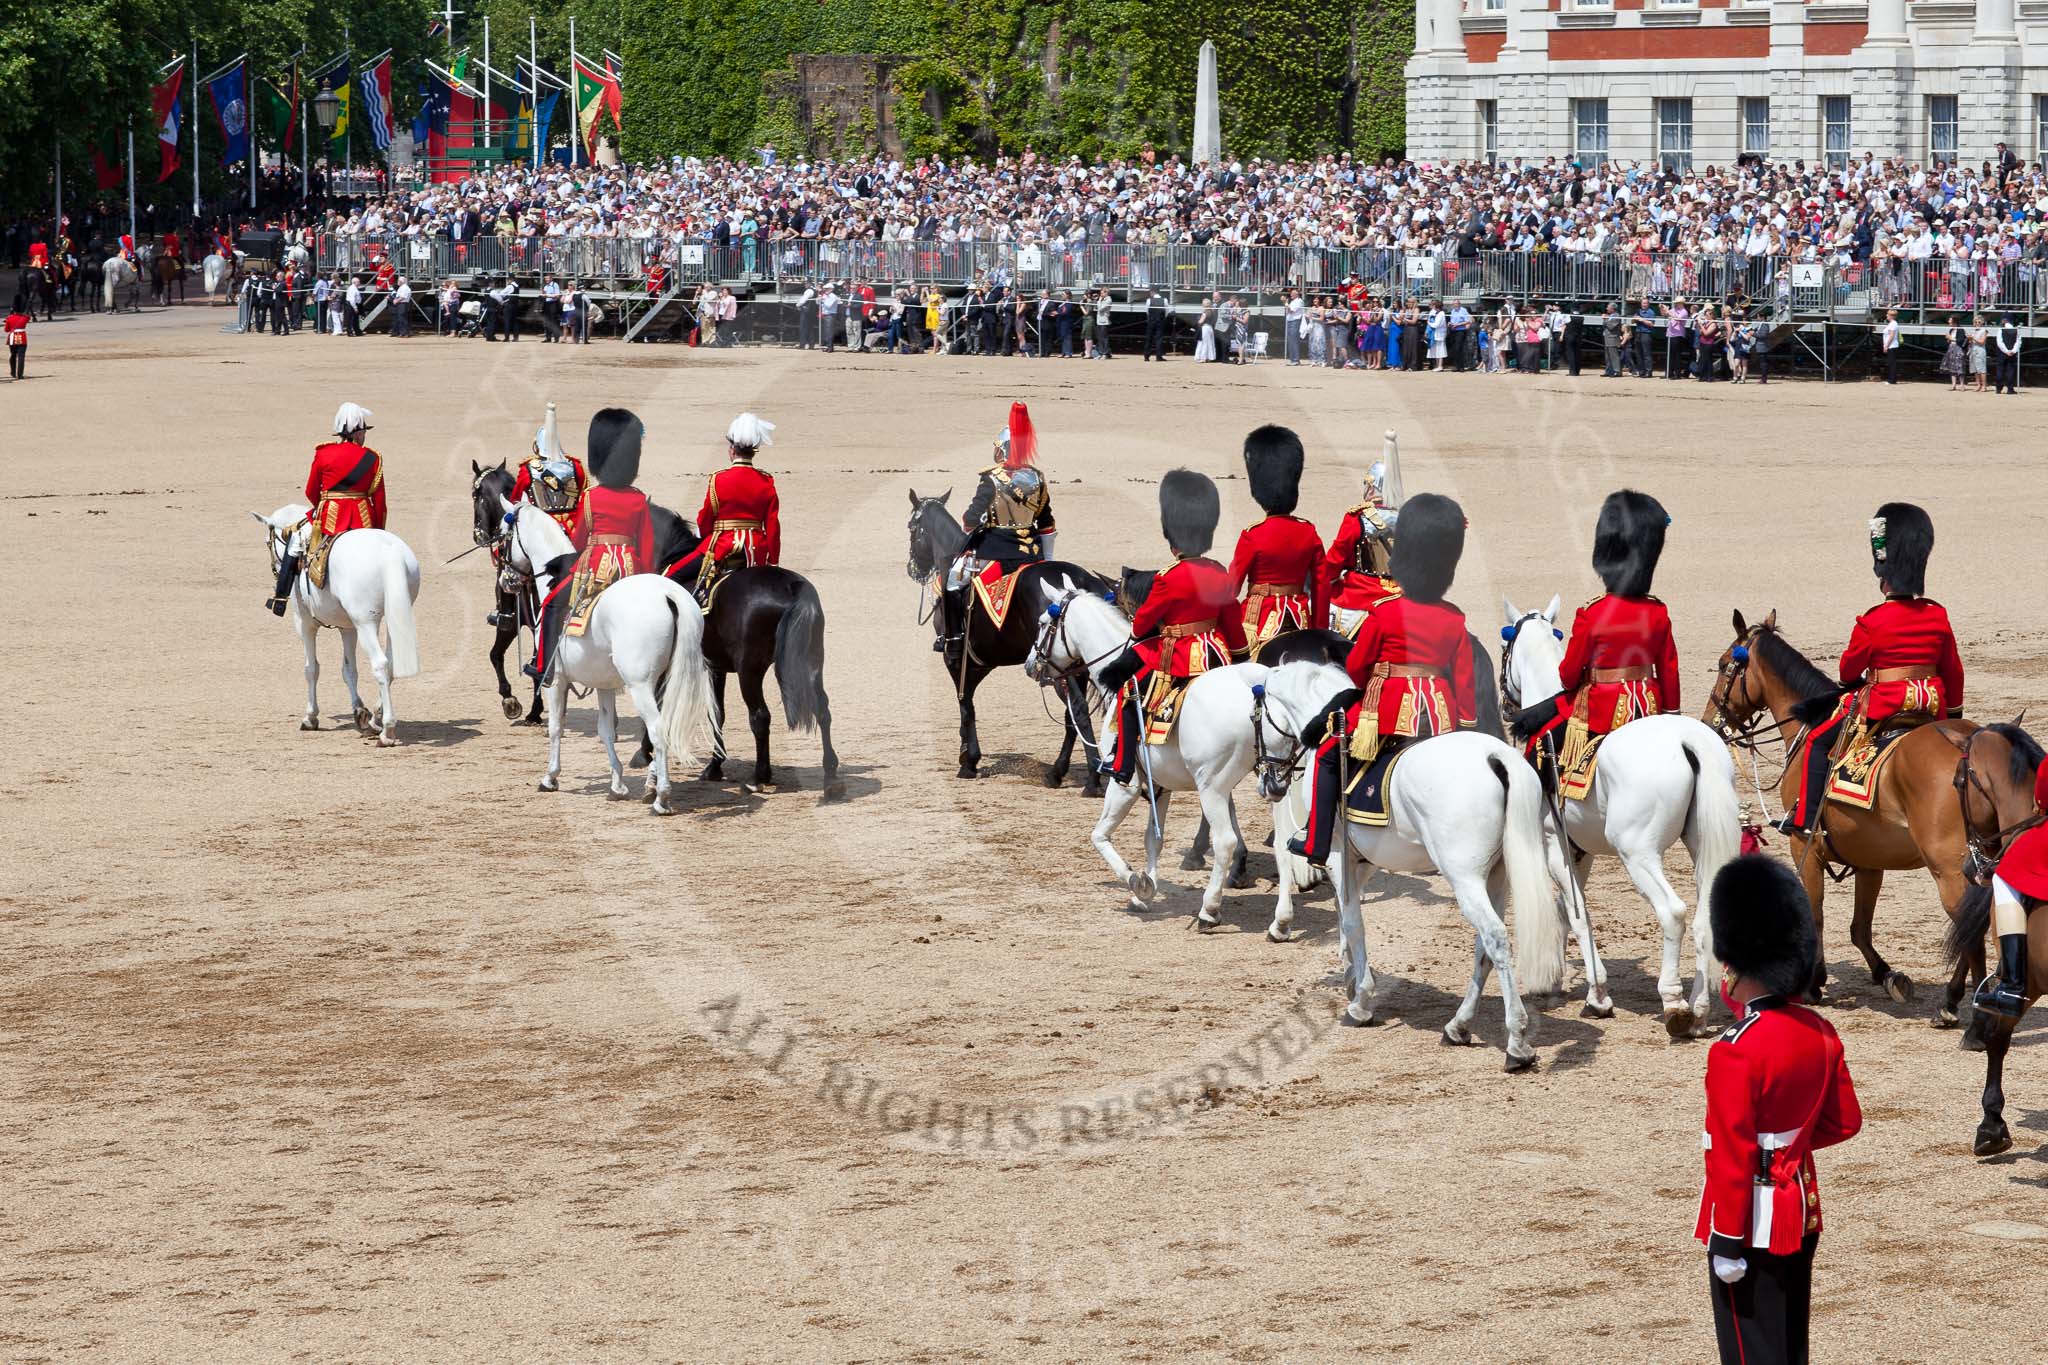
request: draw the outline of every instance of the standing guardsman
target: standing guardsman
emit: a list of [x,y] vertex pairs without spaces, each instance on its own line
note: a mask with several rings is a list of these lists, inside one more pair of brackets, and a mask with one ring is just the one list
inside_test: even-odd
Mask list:
[[1324,616],[1321,538],[1310,521],[1294,516],[1305,459],[1303,444],[1293,430],[1268,424],[1249,433],[1242,454],[1253,499],[1267,512],[1266,518],[1242,531],[1228,572],[1235,592],[1243,595],[1243,624],[1248,646],[1253,652],[1280,632],[1322,627]]
[[697,523],[701,539],[696,550],[668,570],[669,576],[686,581],[694,574],[696,593],[700,601],[708,601],[712,587],[723,574],[739,568],[778,564],[780,549],[779,495],[772,476],[754,465],[759,451],[771,445],[775,425],[747,411],[733,420],[727,432],[729,466],[711,477]]
[[567,454],[559,441],[556,404],[548,403],[543,426],[535,434],[531,455],[518,468],[510,501],[530,503],[553,518],[574,541],[584,494],[589,484],[587,472],[582,462]]
[[1156,575],[1132,622],[1132,647],[1102,674],[1102,688],[1119,696],[1117,736],[1113,758],[1104,765],[1120,783],[1128,783],[1135,774],[1141,746],[1170,732],[1170,721],[1151,721],[1159,695],[1242,656],[1246,648],[1239,605],[1225,567],[1207,557],[1220,517],[1220,498],[1213,480],[1195,471],[1177,468],[1164,475],[1159,488],[1162,532],[1177,562]]
[[1404,497],[1396,434],[1390,429],[1384,435],[1382,458],[1366,472],[1363,500],[1345,512],[1322,564],[1322,595],[1331,628],[1354,639],[1366,613],[1379,602],[1401,591],[1390,570],[1397,514]]
[[[364,444],[373,414],[353,401],[340,404],[333,422],[334,441],[317,446],[304,490],[311,507],[306,519],[312,532],[304,558],[317,584],[324,583],[326,559],[335,538],[354,528],[384,529],[388,513],[381,455]],[[301,564],[301,556],[285,555],[280,563],[274,594],[265,604],[277,616],[283,617]]]
[[645,427],[629,410],[608,408],[594,414],[585,450],[597,486],[585,491],[582,514],[571,540],[579,554],[571,571],[556,582],[542,607],[535,658],[522,671],[544,683],[563,632],[580,636],[590,609],[604,589],[622,577],[653,570],[656,545],[649,500],[636,486]]
[[1723,995],[1739,1017],[1709,1049],[1706,1068],[1705,1183],[1694,1236],[1706,1246],[1720,1360],[1726,1365],[1803,1365],[1807,1359],[1813,1259],[1823,1222],[1813,1151],[1847,1141],[1862,1128],[1862,1116],[1840,1039],[1826,1018],[1790,1000],[1811,980],[1819,947],[1807,895],[1790,867],[1758,853],[1726,865],[1714,879],[1709,898],[1713,945],[1724,966]]
[[1926,569],[1935,538],[1929,514],[1914,504],[1895,502],[1881,506],[1869,524],[1873,569],[1886,595],[1883,601],[1858,617],[1839,662],[1839,676],[1845,690],[1833,713],[1813,727],[1799,755],[1803,774],[1798,803],[1775,826],[1783,833],[1802,836],[1818,828],[1832,753],[1846,723],[1874,729],[1887,722],[1933,721],[1962,715],[1964,672],[1948,617],[1942,605],[1923,596]]

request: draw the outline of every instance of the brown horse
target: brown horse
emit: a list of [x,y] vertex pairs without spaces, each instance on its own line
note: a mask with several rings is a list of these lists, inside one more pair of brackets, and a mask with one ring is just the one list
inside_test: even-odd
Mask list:
[[[1854,916],[1850,936],[1877,981],[1896,1002],[1913,998],[1913,982],[1881,957],[1872,942],[1872,920],[1885,871],[1928,868],[1951,920],[1970,885],[1964,867],[1994,858],[2001,835],[2031,815],[2034,772],[2044,758],[2040,746],[2014,724],[1984,726],[1954,718],[1924,725],[1895,741],[1880,772],[1876,800],[1869,811],[1827,801],[1816,836],[1793,836],[1791,857],[1810,898],[1817,934],[1822,927],[1825,880],[1830,862],[1844,864],[1855,872]],[[1733,613],[1734,640],[1724,653],[1702,719],[1734,744],[1754,747],[1766,713],[1786,743],[1787,760],[1778,798],[1789,810],[1799,793],[1799,756],[1817,706],[1830,706],[1843,689],[1777,633],[1776,613],[1750,627],[1739,611]],[[1954,1027],[1963,991],[1985,971],[1982,941],[1955,966],[1935,1023]],[[1810,995],[1817,1002],[1824,997],[1827,971],[1824,951],[1816,965]]]
[[[1983,1158],[2005,1152],[2013,1143],[2003,1116],[2002,1068],[2017,1021],[1974,1010],[1971,1031],[1985,1044],[1987,1072],[1982,1098],[1983,1118],[1973,1140],[1973,1154]],[[1992,915],[1992,897],[1988,887],[1974,885],[1970,887],[1950,927],[1947,944],[1950,961],[1959,963],[1973,955],[1981,962],[1986,931]],[[2048,902],[2026,898],[2029,959],[2024,995],[2028,1006],[2048,992]]]
[[180,303],[184,302],[187,273],[182,257],[166,254],[157,254],[150,263],[149,270],[153,298],[165,306],[171,302],[171,293],[175,287]]

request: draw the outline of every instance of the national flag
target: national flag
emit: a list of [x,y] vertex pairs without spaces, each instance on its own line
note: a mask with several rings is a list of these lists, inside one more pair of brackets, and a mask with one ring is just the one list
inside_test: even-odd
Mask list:
[[559,92],[550,90],[539,99],[534,115],[533,135],[545,153],[551,131],[553,114],[559,101]]
[[370,134],[378,151],[387,151],[395,134],[392,94],[392,62],[389,55],[362,72],[359,81],[365,100],[364,110]]
[[511,144],[514,149],[526,154],[529,160],[532,147],[532,135],[534,112],[530,100],[522,95],[515,120]]
[[295,101],[287,95],[278,82],[266,78],[257,82],[257,102],[260,125],[277,146],[289,152],[296,118]]
[[608,115],[615,130],[620,128],[620,108],[622,101],[619,79],[615,73],[592,65],[579,56],[573,59],[578,117],[586,144],[590,142],[601,116]]
[[331,89],[339,102],[330,140],[338,147],[345,147],[348,141],[352,98],[352,59],[344,58],[332,71],[327,78]]
[[415,145],[424,148],[428,147],[432,138],[446,135],[449,115],[449,89],[443,80],[423,72],[419,79],[420,110],[413,121],[412,130]]
[[102,142],[92,148],[91,155],[97,191],[107,192],[120,186],[126,176],[126,164],[119,147],[120,134],[109,134]]
[[209,81],[208,88],[224,138],[223,165],[231,165],[245,160],[249,155],[250,112],[246,86],[246,60],[241,60]]
[[157,183],[161,183],[180,168],[179,144],[182,121],[182,108],[180,96],[184,67],[181,61],[162,81],[152,87],[152,103],[153,117],[159,129],[160,170]]

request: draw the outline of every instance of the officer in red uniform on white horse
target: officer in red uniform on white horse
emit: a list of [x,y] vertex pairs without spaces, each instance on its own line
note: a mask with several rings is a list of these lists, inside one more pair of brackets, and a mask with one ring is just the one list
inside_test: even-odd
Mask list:
[[1803,834],[1818,828],[1832,752],[1846,722],[1872,729],[1897,721],[1908,724],[1961,716],[1965,675],[1945,608],[1922,595],[1935,533],[1926,511],[1909,503],[1886,503],[1869,523],[1874,571],[1885,591],[1885,600],[1858,617],[1838,666],[1845,691],[1833,713],[1814,726],[1800,754],[1803,783],[1799,803],[1776,824],[1783,833]]
[[1322,595],[1331,628],[1354,639],[1366,613],[1379,602],[1401,592],[1389,569],[1394,542],[1394,529],[1404,492],[1401,480],[1397,437],[1391,429],[1385,433],[1382,456],[1366,474],[1363,500],[1345,512],[1322,564]]
[[1347,795],[1342,789],[1342,744],[1359,765],[1368,765],[1384,752],[1414,740],[1476,726],[1478,711],[1471,637],[1462,610],[1443,599],[1452,584],[1465,541],[1465,515],[1457,502],[1437,494],[1421,494],[1401,507],[1401,530],[1389,564],[1402,592],[1377,604],[1363,619],[1345,667],[1361,693],[1347,709],[1348,735],[1329,734],[1318,743],[1306,831],[1289,842],[1290,851],[1317,864],[1327,860],[1338,811]]
[[[304,559],[314,566],[315,582],[324,581],[324,562],[334,539],[349,530],[365,527],[385,529],[388,511],[381,456],[364,444],[372,413],[358,404],[344,401],[337,410],[333,424],[335,440],[317,446],[304,491],[311,506],[306,519],[313,530]],[[265,603],[274,614],[283,617],[302,561],[299,555],[286,555],[280,564],[273,597]]]
[[1706,1073],[1705,1184],[1694,1236],[1707,1246],[1719,1355],[1724,1365],[1803,1365],[1807,1360],[1812,1264],[1823,1221],[1813,1152],[1856,1136],[1863,1120],[1840,1040],[1831,1025],[1815,1011],[1790,1002],[1811,979],[1819,947],[1805,890],[1788,866],[1754,853],[1723,867],[1709,894],[1712,942],[1724,965],[1723,995],[1740,1016],[1709,1049]]
[[535,658],[523,671],[545,683],[549,664],[565,630],[580,635],[581,624],[599,594],[619,578],[655,569],[656,545],[649,500],[634,484],[639,468],[644,428],[637,416],[624,409],[602,409],[593,416],[586,448],[589,465],[598,485],[585,491],[582,516],[572,540],[579,554],[573,569],[555,584],[542,608]]
[[1182,683],[1243,656],[1246,648],[1240,608],[1227,571],[1208,555],[1220,517],[1220,500],[1214,481],[1194,471],[1178,468],[1165,474],[1159,489],[1162,531],[1177,562],[1156,575],[1134,618],[1132,648],[1102,674],[1103,689],[1120,694],[1117,737],[1113,758],[1103,766],[1122,784],[1133,779],[1149,726],[1141,711],[1141,698],[1152,692],[1154,678],[1161,675]]
[[697,549],[669,569],[669,576],[686,580],[694,573],[698,598],[705,601],[719,576],[739,568],[778,564],[780,547],[779,496],[772,477],[754,466],[759,450],[771,445],[774,425],[749,412],[736,417],[727,431],[729,466],[712,477],[697,522],[701,539]]
[[536,432],[531,456],[519,466],[511,496],[513,503],[530,503],[554,518],[571,540],[575,539],[583,496],[589,485],[587,470],[582,462],[567,454],[559,441],[556,404],[548,403],[543,427]]
[[1281,632],[1322,627],[1324,616],[1321,538],[1312,523],[1294,515],[1305,458],[1304,447],[1295,432],[1274,424],[1251,431],[1244,442],[1243,456],[1252,498],[1268,513],[1264,519],[1242,531],[1228,572],[1235,592],[1244,596],[1243,626],[1248,645],[1253,651]]

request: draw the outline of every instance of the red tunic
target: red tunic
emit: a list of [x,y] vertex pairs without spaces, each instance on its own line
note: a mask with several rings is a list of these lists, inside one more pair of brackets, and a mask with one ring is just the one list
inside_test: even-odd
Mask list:
[[1187,558],[1157,575],[1133,622],[1134,647],[1149,671],[1162,670],[1175,677],[1188,678],[1229,663],[1231,655],[1246,648],[1240,613],[1230,577],[1224,567],[1207,558]]
[[[2003,854],[1996,868],[1996,875],[2022,895],[2039,900],[2048,900],[2048,823],[2025,830],[2017,836]],[[2048,763],[2044,763],[2037,772],[2034,789],[2034,802],[2037,810],[2048,811]]]
[[1352,611],[1367,610],[1388,597],[1399,595],[1401,588],[1391,577],[1374,571],[1367,552],[1377,548],[1364,515],[1370,504],[1359,504],[1346,512],[1323,560],[1321,575],[1322,599],[1326,606]]
[[1929,675],[1921,679],[1870,682],[1863,720],[1880,721],[1905,711],[1930,711],[1936,716],[1959,715],[1963,705],[1964,673],[1947,614],[1939,604],[1926,598],[1889,598],[1858,617],[1840,661],[1840,678],[1846,685],[1879,670],[1911,668]]
[[[1560,673],[1562,687],[1569,696],[1559,705],[1567,714],[1584,696],[1588,728],[1595,734],[1605,734],[1631,719],[1680,709],[1678,665],[1667,608],[1654,597],[1631,598],[1608,594],[1589,602],[1577,612]],[[1596,680],[1595,673],[1609,670],[1647,670],[1648,677],[1605,681]]]
[[[578,499],[577,506],[564,513],[549,513],[569,536],[575,541],[582,508],[582,497],[592,486],[583,462],[565,454],[564,459],[573,467]],[[516,502],[529,502],[532,487],[537,477],[537,466],[544,462],[534,458],[523,462],[518,470],[510,500]]]
[[1228,573],[1235,593],[1246,595],[1242,622],[1248,639],[1256,645],[1285,630],[1323,627],[1326,617],[1321,576],[1322,542],[1312,522],[1289,515],[1271,515],[1241,533]]
[[1780,1256],[1798,1251],[1804,1237],[1821,1229],[1821,1209],[1812,1151],[1848,1140],[1859,1131],[1863,1119],[1839,1038],[1830,1024],[1814,1011],[1772,997],[1751,1002],[1749,1012],[1710,1047],[1706,1071],[1705,1182],[1695,1234],[1715,1256],[1740,1257],[1753,1249]]
[[386,491],[383,483],[381,457],[361,444],[347,441],[334,441],[317,446],[304,493],[313,508],[308,517],[322,536],[332,537],[353,528],[385,528],[387,517]]
[[[1362,714],[1369,704],[1379,735],[1429,735],[1477,725],[1477,701],[1470,636],[1462,610],[1448,603],[1421,603],[1400,596],[1380,604],[1365,618],[1345,665],[1352,679],[1366,693],[1348,714],[1353,727],[1363,723]],[[1397,676],[1406,669],[1431,670],[1432,676]]]
[[30,267],[35,268],[48,269],[50,265],[50,253],[48,244],[38,241],[30,243],[28,260]]
[[703,554],[713,562],[739,555],[748,566],[778,564],[780,548],[779,497],[772,477],[749,464],[734,463],[712,477],[697,522],[703,539],[697,551],[685,563]]
[[579,527],[571,539],[580,553],[576,570],[601,568],[609,560],[620,577],[654,568],[655,536],[647,496],[636,488],[615,489],[599,485],[585,491]]
[[32,320],[29,316],[14,311],[6,316],[4,324],[6,344],[10,346],[26,345],[28,338],[28,326]]
[[374,287],[381,291],[390,291],[395,287],[396,273],[395,268],[390,260],[386,259],[379,264],[374,274]]

